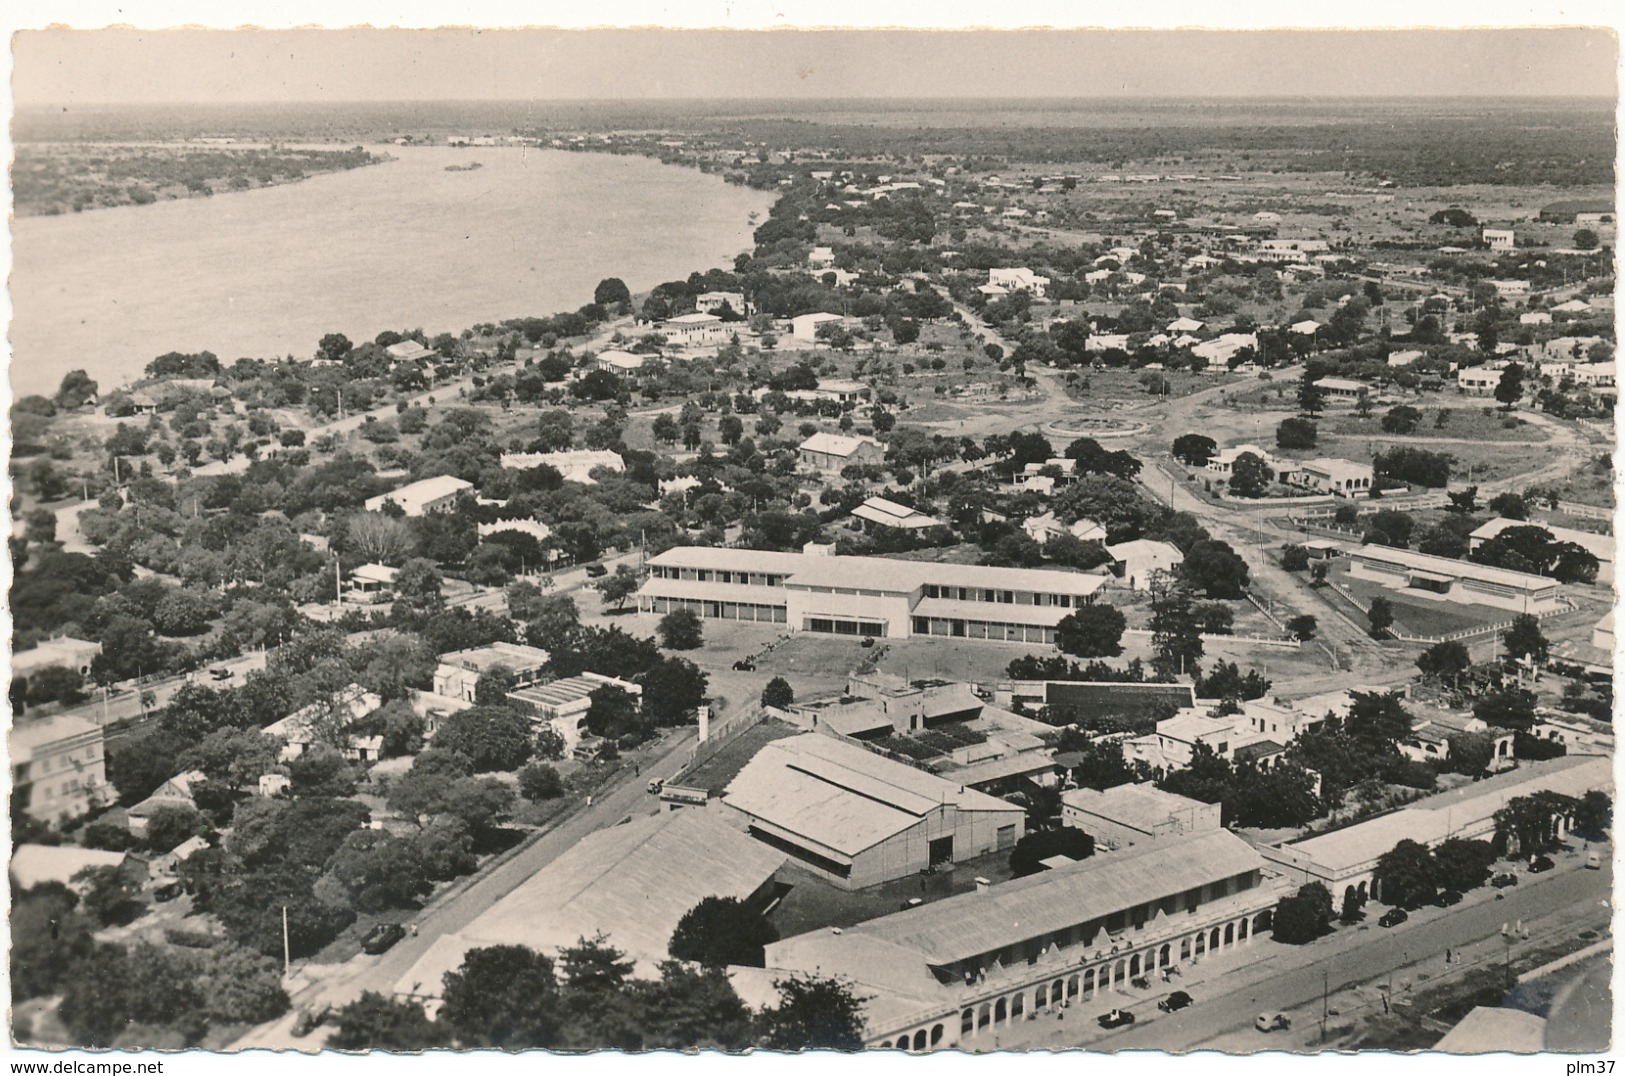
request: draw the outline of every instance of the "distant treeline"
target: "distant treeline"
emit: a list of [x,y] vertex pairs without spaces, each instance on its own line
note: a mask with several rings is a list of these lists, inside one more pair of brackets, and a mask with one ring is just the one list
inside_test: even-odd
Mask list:
[[297,181],[317,172],[348,170],[383,160],[358,146],[344,150],[175,146],[42,145],[18,144],[13,174],[17,215],[21,216],[50,215],[106,207],[150,204],[160,200],[209,195]]

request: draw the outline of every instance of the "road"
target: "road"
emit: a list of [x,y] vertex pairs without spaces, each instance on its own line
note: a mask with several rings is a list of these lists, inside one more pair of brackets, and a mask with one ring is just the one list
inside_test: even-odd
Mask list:
[[[139,719],[149,712],[164,707],[180,688],[189,683],[220,689],[240,687],[249,672],[264,670],[268,655],[259,651],[216,663],[210,669],[224,668],[231,672],[232,676],[216,680],[205,669],[193,673],[148,680],[139,684],[127,682],[118,686],[110,693],[63,712],[76,718],[100,725]],[[151,707],[142,707],[142,695],[151,695]]]
[[670,779],[680,771],[698,730],[686,727],[672,731],[642,760],[640,773],[628,767],[609,785],[593,796],[592,806],[580,806],[482,872],[454,884],[408,921],[418,929],[381,956],[359,955],[341,965],[295,967],[296,980],[306,983],[291,990],[294,1010],[277,1021],[252,1029],[230,1047],[234,1050],[262,1048],[320,1050],[322,1033],[299,1039],[290,1034],[298,1010],[344,1005],[369,990],[392,994],[397,983],[439,937],[460,931],[534,874],[593,832],[613,826],[630,816],[655,813],[659,805],[646,789],[651,778]]
[[[1454,909],[1420,909],[1409,922],[1388,930],[1375,925],[1380,906],[1369,905],[1367,924],[1298,948],[1260,940],[1262,957],[1224,976],[1223,982],[1202,983],[1194,974],[1183,985],[1196,999],[1196,1005],[1176,1014],[1160,1014],[1153,1002],[1172,988],[1165,988],[1131,1006],[1138,1020],[1130,1030],[1104,1031],[1095,1021],[1113,1002],[1085,1003],[1068,1020],[1041,1019],[1014,1026],[999,1036],[1000,1048],[1059,1048],[1081,1046],[1107,1051],[1150,1049],[1179,1052],[1202,1048],[1220,1048],[1229,1052],[1314,1048],[1317,1043],[1323,989],[1346,1018],[1352,1004],[1380,1004],[1380,985],[1392,983],[1397,997],[1407,986],[1442,976],[1448,969],[1501,964],[1506,948],[1499,934],[1503,924],[1522,920],[1532,938],[1511,947],[1512,958],[1538,945],[1549,930],[1571,937],[1585,928],[1605,932],[1610,921],[1611,870],[1588,871],[1578,866],[1578,857],[1561,857],[1559,870],[1543,876],[1521,875],[1521,883],[1509,890],[1478,889]],[[1251,1028],[1259,1012],[1291,1013],[1294,1027],[1290,1033],[1260,1034]],[[1447,949],[1465,963],[1446,966]]]

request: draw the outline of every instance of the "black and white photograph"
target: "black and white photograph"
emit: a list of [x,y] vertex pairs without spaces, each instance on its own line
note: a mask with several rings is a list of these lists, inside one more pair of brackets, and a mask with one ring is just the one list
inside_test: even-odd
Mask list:
[[1010,1054],[1174,1072],[1243,1055],[1492,1054],[1553,1076],[1612,1074],[1618,33],[1601,17],[1540,25],[1312,26],[1286,7],[1092,27],[1080,13],[873,12],[865,25],[829,12],[557,17],[540,10],[472,26],[467,12],[166,17],[134,8],[9,19],[9,1059],[169,1063],[120,1073],[351,1071],[462,1051],[720,1055],[858,1051],[957,1059]]

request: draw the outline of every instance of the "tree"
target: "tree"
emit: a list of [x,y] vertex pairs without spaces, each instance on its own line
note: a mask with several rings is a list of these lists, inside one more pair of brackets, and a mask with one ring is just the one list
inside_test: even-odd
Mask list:
[[[1600,790],[1593,790],[1585,793],[1574,813],[1574,830],[1591,838],[1601,840],[1611,828],[1612,818],[1612,800],[1608,793]],[[14,932],[14,938],[21,937],[19,933]]]
[[1229,481],[1229,490],[1233,496],[1248,498],[1258,498],[1264,495],[1271,479],[1271,471],[1265,462],[1254,453],[1243,452],[1234,460]]
[[602,601],[614,605],[617,610],[624,608],[626,601],[637,592],[641,584],[637,571],[628,564],[619,564],[613,573],[599,583],[598,587]]
[[325,873],[345,889],[356,909],[362,912],[375,913],[391,908],[416,906],[418,899],[428,894],[432,886],[413,841],[381,830],[363,829],[350,833],[328,861]]
[[1122,653],[1121,639],[1126,627],[1126,619],[1123,613],[1111,605],[1102,603],[1087,606],[1065,616],[1056,626],[1056,645],[1062,652],[1079,657],[1115,657]]
[[1279,422],[1276,432],[1277,447],[1286,450],[1300,450],[1311,449],[1316,446],[1318,437],[1318,426],[1313,420],[1298,417],[1289,417]]
[[665,648],[676,650],[690,650],[700,648],[703,644],[703,626],[699,615],[687,607],[674,610],[663,616],[658,625],[657,631]]
[[1402,404],[1392,408],[1381,418],[1381,427],[1386,433],[1406,435],[1415,431],[1419,425],[1423,416],[1421,411],[1414,407]]
[[80,907],[91,920],[103,927],[126,923],[138,910],[133,898],[140,892],[140,887],[118,866],[92,866],[83,868],[74,874],[71,880],[81,893]]
[[524,618],[527,622],[525,633],[526,643],[555,653],[566,648],[580,629],[580,613],[574,600],[569,594],[556,594],[539,597],[527,610],[531,615]]
[[1573,245],[1577,250],[1596,250],[1601,242],[1597,232],[1589,228],[1579,228],[1573,233],[1572,240]]
[[531,763],[520,770],[518,776],[519,787],[521,795],[530,802],[539,802],[559,798],[564,794],[565,790],[562,780],[556,768],[545,763]]
[[776,675],[764,686],[761,696],[761,704],[765,707],[784,709],[794,703],[794,692],[792,687],[786,679]]
[[559,989],[551,959],[519,944],[470,949],[458,970],[445,973],[440,1018],[461,1046],[468,1048],[492,1047],[513,1050],[550,1047],[557,1042],[560,1026]]
[[1408,513],[1391,509],[1382,509],[1368,517],[1366,534],[1361,539],[1368,544],[1374,543],[1394,548],[1407,548],[1415,526],[1415,521]]
[[1476,501],[1479,488],[1476,484],[1460,491],[1446,492],[1450,503],[1446,507],[1446,511],[1463,515],[1469,515],[1476,511]]
[[356,1000],[342,1007],[331,1019],[336,1029],[325,1045],[341,1050],[380,1050],[402,1052],[415,1052],[450,1045],[445,1027],[430,1020],[420,1002],[396,999],[374,991],[366,991]]
[[1300,412],[1312,416],[1324,409],[1325,390],[1317,384],[1307,367],[1298,382],[1297,397]]
[[631,997],[636,1015],[636,1027],[645,1049],[686,1050],[702,1049],[741,1050],[750,1043],[751,1013],[735,991],[725,971],[717,967],[694,968],[673,959],[659,964],[660,978],[654,983],[633,982]]
[[393,585],[394,593],[394,606],[397,612],[403,611],[421,614],[435,611],[445,606],[441,590],[443,581],[440,570],[434,561],[426,558],[414,558],[407,561],[398,571]]
[[1310,569],[1310,559],[1308,551],[1304,546],[1297,544],[1289,544],[1282,547],[1280,559],[1280,563],[1283,569],[1290,572],[1300,572]]
[[1179,570],[1181,577],[1194,588],[1201,589],[1209,598],[1226,599],[1240,599],[1249,582],[1250,568],[1226,541],[1214,539],[1196,541],[1187,552]]
[[533,752],[530,721],[525,717],[507,706],[478,705],[445,719],[435,737],[436,748],[462,754],[472,762],[476,772],[513,772],[529,760]]
[[1292,618],[1286,622],[1285,627],[1295,638],[1302,642],[1310,641],[1314,637],[1317,627],[1317,620],[1315,616],[1308,614],[1304,614]]
[[1332,899],[1325,886],[1318,882],[1305,884],[1293,895],[1278,902],[1272,921],[1272,935],[1274,940],[1287,944],[1300,945],[1315,940],[1328,930],[1332,912]]
[[705,898],[683,915],[670,939],[669,952],[675,958],[717,967],[738,966],[761,967],[765,964],[765,946],[779,940],[779,933],[761,912],[733,898],[712,896]]
[[778,1005],[763,1011],[758,1020],[758,1040],[763,1048],[784,1051],[819,1049],[857,1051],[863,1048],[864,1031],[863,1002],[856,996],[851,985],[839,979],[799,975],[788,979],[773,982],[780,996]]
[[190,804],[166,804],[154,810],[148,821],[145,838],[148,848],[157,853],[167,853],[193,836],[198,836],[204,827],[200,813]]
[[603,278],[594,289],[593,304],[607,308],[624,303],[629,304],[632,297],[628,287],[620,278]]
[[1518,363],[1511,363],[1502,370],[1502,375],[1494,391],[1494,398],[1503,405],[1503,410],[1511,410],[1523,396],[1524,368]]
[[1353,691],[1344,728],[1352,737],[1374,753],[1383,753],[1408,736],[1414,719],[1403,705],[1403,696],[1399,691],[1379,692]]
[[638,707],[637,698],[616,685],[605,685],[594,690],[590,696],[590,706],[586,719],[588,728],[594,735],[616,740],[627,735],[641,739],[646,736],[646,726]]
[[1037,830],[1028,833],[1019,840],[1011,851],[1010,866],[1013,877],[1024,877],[1045,870],[1043,860],[1059,855],[1075,860],[1080,860],[1093,856],[1095,849],[1094,839],[1083,831],[1071,826],[1063,826],[1056,829]]
[[11,979],[14,999],[19,1000],[45,996],[59,992],[68,980],[71,970],[92,953],[96,946],[92,933],[94,925],[75,910],[80,900],[71,888],[57,883],[44,883],[18,893],[11,908]]
[[1445,840],[1433,849],[1436,882],[1440,888],[1463,893],[1483,885],[1489,878],[1496,855],[1491,842],[1451,837]]
[[1514,618],[1509,628],[1502,635],[1508,656],[1533,663],[1545,662],[1549,653],[1549,643],[1541,631],[1539,618],[1529,614],[1520,614]]
[[1201,434],[1187,433],[1175,439],[1172,446],[1172,454],[1186,464],[1193,467],[1204,467],[1217,450],[1217,445],[1214,439]]
[[1496,840],[1505,847],[1508,855],[1532,856],[1553,847],[1557,843],[1556,828],[1558,819],[1572,816],[1581,804],[1572,798],[1551,791],[1540,791],[1527,796],[1513,797],[1494,816]]
[[1365,900],[1354,886],[1346,886],[1339,916],[1339,921],[1346,925],[1350,925],[1359,921],[1364,917],[1363,908]]
[[1526,733],[1532,726],[1536,717],[1535,709],[1536,697],[1532,692],[1513,685],[1507,685],[1482,695],[1473,703],[1473,715],[1489,725]]
[[1465,644],[1455,640],[1448,640],[1432,645],[1421,653],[1416,660],[1416,665],[1425,677],[1456,684],[1460,676],[1471,664],[1470,654]]
[[83,406],[97,396],[99,386],[97,382],[89,377],[84,370],[71,370],[63,377],[55,398],[55,405],[62,410],[73,410]]
[[1402,839],[1389,851],[1380,856],[1373,872],[1374,892],[1380,894],[1379,899],[1392,906],[1411,910],[1433,901],[1438,889],[1439,880],[1436,864],[1426,845],[1410,839]]
[[1378,596],[1372,598],[1368,611],[1369,634],[1372,638],[1379,639],[1385,638],[1394,622],[1394,615],[1392,603],[1384,597]]
[[81,689],[85,680],[77,669],[60,666],[47,666],[28,676],[26,683],[25,700],[29,706],[41,706],[55,701],[70,706],[86,698]]
[[1204,650],[1199,627],[1192,612],[1192,597],[1188,584],[1161,572],[1153,573],[1150,583],[1151,605],[1150,629],[1153,634],[1153,666],[1163,675],[1193,673]]

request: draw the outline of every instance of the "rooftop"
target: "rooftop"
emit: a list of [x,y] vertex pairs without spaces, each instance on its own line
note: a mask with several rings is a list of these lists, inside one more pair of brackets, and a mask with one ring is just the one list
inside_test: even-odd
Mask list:
[[439,659],[441,663],[479,672],[483,672],[498,666],[504,666],[516,672],[539,668],[547,664],[551,656],[546,650],[522,644],[496,642],[485,646],[457,651],[441,655]]
[[1533,592],[1556,588],[1558,584],[1552,579],[1429,554],[1377,545],[1367,545],[1350,551],[1351,558],[1383,561],[1410,569],[1433,573],[1451,579],[1470,579],[1505,587]]
[[15,847],[10,861],[9,872],[19,889],[26,889],[48,882],[68,884],[75,874],[87,868],[109,866],[118,867],[125,861],[126,853],[89,849],[71,845],[53,846],[34,844],[22,844]]
[[767,744],[726,789],[723,799],[730,805],[843,855],[853,856],[920,822],[925,816],[950,802],[960,810],[1022,813],[1024,808],[977,792],[867,750],[814,732]]
[[1113,820],[1136,829],[1148,832],[1174,815],[1206,807],[1201,802],[1161,790],[1149,783],[1123,784],[1103,791],[1086,788],[1072,789],[1063,794],[1062,801],[1067,806]]
[[799,446],[802,451],[817,452],[840,456],[850,456],[865,445],[880,449],[880,444],[872,438],[837,434],[825,431],[820,431],[810,436]]
[[1556,526],[1538,521],[1516,520],[1503,517],[1497,517],[1488,521],[1473,531],[1469,536],[1473,540],[1486,541],[1495,537],[1511,527],[1534,527],[1544,530],[1558,542],[1570,542],[1579,545],[1603,562],[1613,562],[1616,544],[1612,535],[1600,534]]

